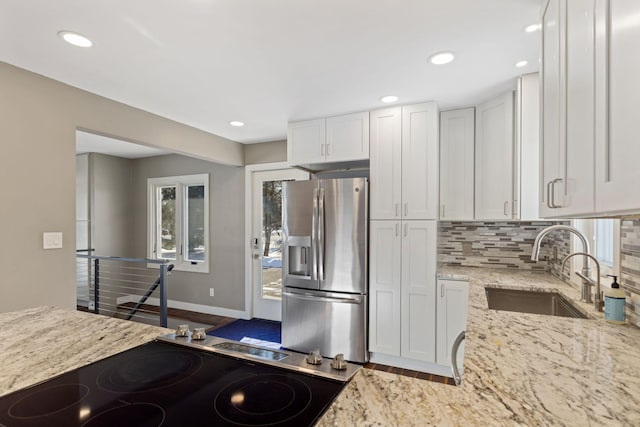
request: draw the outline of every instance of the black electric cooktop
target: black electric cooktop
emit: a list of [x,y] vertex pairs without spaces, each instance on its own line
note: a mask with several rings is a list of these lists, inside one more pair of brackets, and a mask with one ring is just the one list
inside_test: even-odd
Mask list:
[[309,426],[315,423],[342,389],[345,383],[186,347],[154,341],[66,373],[34,386],[0,397],[0,427],[43,426],[52,427],[65,426],[105,427],[126,426],[144,427],[169,426],[191,427],[202,426]]

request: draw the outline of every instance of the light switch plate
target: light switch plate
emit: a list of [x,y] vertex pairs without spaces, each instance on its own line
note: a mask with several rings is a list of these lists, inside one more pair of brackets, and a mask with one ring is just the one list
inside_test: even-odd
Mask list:
[[57,249],[63,247],[63,232],[43,232],[43,249]]

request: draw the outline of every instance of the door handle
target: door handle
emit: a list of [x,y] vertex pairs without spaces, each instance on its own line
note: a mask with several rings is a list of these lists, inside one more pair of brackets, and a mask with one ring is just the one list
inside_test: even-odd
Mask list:
[[404,205],[404,215],[405,217],[408,216],[408,205],[407,201]]
[[465,338],[465,331],[463,330],[456,338],[452,346],[451,355],[451,362],[453,377],[454,381],[456,385],[460,385],[461,381],[461,378],[457,364],[457,354],[459,347],[461,343]]
[[503,210],[504,216],[507,216],[508,214],[508,201],[505,201],[503,205]]
[[408,225],[406,222],[404,225],[404,237],[407,237],[408,235]]
[[313,202],[312,212],[311,249],[311,279],[316,281],[318,272],[317,254],[318,250],[318,189],[314,187],[312,200]]
[[441,297],[444,297],[444,284],[441,284]]
[[325,193],[324,188],[320,188],[318,195],[318,278],[320,281],[324,281],[324,256],[325,246],[324,248],[325,233],[324,198]]
[[399,235],[399,225],[397,222],[395,225],[395,234],[397,238]]
[[395,217],[398,217],[399,213],[399,203],[395,203]]
[[363,303],[363,298],[358,296],[350,297],[327,297],[311,294],[295,293],[284,291],[281,295],[294,299],[296,299],[317,302],[345,303],[348,304],[359,304]]

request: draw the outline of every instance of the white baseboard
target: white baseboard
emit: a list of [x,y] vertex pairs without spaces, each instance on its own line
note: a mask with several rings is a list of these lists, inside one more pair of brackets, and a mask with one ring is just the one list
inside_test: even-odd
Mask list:
[[437,364],[410,359],[400,357],[381,353],[370,352],[370,362],[418,371],[453,378],[451,367]]
[[[236,318],[248,320],[250,317],[245,311],[228,309],[226,308],[190,303],[180,301],[168,300],[166,305],[170,308],[185,310],[201,313]],[[136,304],[140,299],[141,297],[137,295],[124,295],[116,299],[117,304],[119,305],[131,302]],[[159,298],[150,297],[145,302],[145,304],[159,306],[160,304]]]

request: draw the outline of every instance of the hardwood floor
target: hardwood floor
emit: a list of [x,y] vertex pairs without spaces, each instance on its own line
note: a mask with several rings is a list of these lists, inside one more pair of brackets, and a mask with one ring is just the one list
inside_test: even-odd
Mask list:
[[367,363],[363,365],[365,368],[377,370],[396,374],[430,381],[451,385],[455,385],[453,378],[432,374],[400,368],[384,365],[372,363]]
[[[207,314],[172,308],[168,308],[168,317],[208,325],[211,325],[205,330],[208,332],[215,330],[235,321],[238,319],[227,317]],[[140,307],[139,312],[148,314],[159,315],[159,307],[151,305],[144,304]],[[126,303],[120,305],[119,308],[130,309],[134,307],[136,303]],[[80,311],[84,311],[88,312],[87,308],[79,306],[76,308]]]

